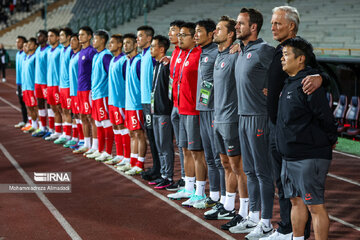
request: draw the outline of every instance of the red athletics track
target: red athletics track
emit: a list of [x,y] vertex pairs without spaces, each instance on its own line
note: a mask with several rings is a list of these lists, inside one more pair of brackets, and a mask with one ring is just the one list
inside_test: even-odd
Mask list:
[[[18,102],[15,90],[14,71],[8,71],[8,82],[0,85],[0,183],[27,183],[11,163],[10,159],[15,160],[24,171],[32,178],[31,172],[72,172],[72,193],[64,194],[48,193],[44,194],[45,205],[35,193],[0,193],[0,239],[75,239],[79,237],[83,239],[219,239],[228,238],[243,239],[243,234],[236,235],[218,229],[225,221],[204,221],[202,217],[204,210],[184,208],[180,206],[181,201],[169,201],[166,197],[167,191],[152,190],[140,177],[125,177],[104,164],[75,155],[68,150],[49,142],[28,136],[12,126],[21,119],[18,110]],[[360,239],[360,210],[358,206],[360,197],[360,158],[335,153],[327,183],[326,199],[331,221],[330,234],[329,239]],[[274,215],[274,227],[279,217],[277,200],[275,198]],[[179,162],[177,157],[175,168],[176,172],[175,179],[179,177]],[[151,159],[148,153],[146,167],[151,167]]]

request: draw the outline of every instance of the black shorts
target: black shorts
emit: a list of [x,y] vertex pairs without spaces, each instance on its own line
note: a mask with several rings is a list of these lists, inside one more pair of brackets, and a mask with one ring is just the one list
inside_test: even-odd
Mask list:
[[331,160],[325,159],[309,159],[294,161],[287,161],[283,159],[282,162],[282,167],[281,178],[284,190],[285,197],[288,198],[301,197],[306,205],[314,205],[323,204],[324,202],[325,182],[329,167],[331,163]]
[[194,151],[199,150],[203,150],[200,133],[200,122],[199,115],[181,115],[180,113],[179,134],[179,147],[187,148],[188,150],[192,150]]

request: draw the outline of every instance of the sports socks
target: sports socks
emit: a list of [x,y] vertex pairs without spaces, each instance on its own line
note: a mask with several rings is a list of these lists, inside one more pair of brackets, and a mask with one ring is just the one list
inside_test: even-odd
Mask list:
[[55,121],[54,117],[54,113],[52,109],[48,109],[48,116],[49,124],[49,128],[51,132],[54,132],[54,125]]
[[220,193],[217,191],[210,191],[209,197],[214,201],[217,201],[215,202],[219,201],[220,197]]
[[185,190],[189,191],[187,192],[192,192],[194,191],[195,177],[189,177],[185,176]]
[[195,195],[200,196],[204,196],[205,194],[205,189],[206,181],[196,181],[196,190]]
[[244,219],[248,214],[249,198],[240,198],[240,206],[239,213]]
[[226,196],[224,206],[225,210],[230,211],[232,211],[234,209],[235,205],[235,201],[236,193],[234,193],[226,192]]
[[45,131],[46,123],[46,110],[44,109],[39,109],[38,112],[39,117],[40,121],[40,125],[39,123],[41,131]]
[[121,130],[115,130],[114,128],[113,133],[114,131],[114,136],[116,151],[116,155],[119,156],[124,156],[123,151],[123,144],[122,139]]

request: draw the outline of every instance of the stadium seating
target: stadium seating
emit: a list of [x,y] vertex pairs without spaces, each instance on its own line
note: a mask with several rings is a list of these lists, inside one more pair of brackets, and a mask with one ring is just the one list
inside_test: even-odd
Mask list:
[[333,113],[336,121],[337,121],[338,125],[338,133],[340,133],[346,130],[345,123],[345,115],[347,108],[347,96],[345,95],[340,95],[339,100],[337,104],[337,106]]

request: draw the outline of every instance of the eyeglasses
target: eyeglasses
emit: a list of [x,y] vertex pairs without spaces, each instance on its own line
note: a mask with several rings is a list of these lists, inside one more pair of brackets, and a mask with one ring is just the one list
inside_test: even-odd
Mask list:
[[192,34],[177,34],[176,36],[179,38],[185,38],[187,36],[192,36]]

